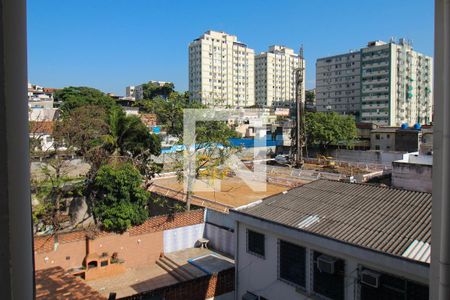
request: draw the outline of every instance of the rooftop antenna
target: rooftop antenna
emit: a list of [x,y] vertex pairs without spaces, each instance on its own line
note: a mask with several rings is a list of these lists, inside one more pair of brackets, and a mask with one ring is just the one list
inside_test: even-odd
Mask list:
[[304,48],[302,43],[299,50],[299,56],[303,61],[304,57]]

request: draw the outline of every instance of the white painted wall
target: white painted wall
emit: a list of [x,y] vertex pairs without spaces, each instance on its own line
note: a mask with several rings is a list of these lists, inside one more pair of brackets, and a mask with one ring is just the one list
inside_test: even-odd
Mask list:
[[[277,238],[273,235],[266,235],[265,244],[266,248],[265,253],[265,259],[256,256],[248,253],[246,249],[246,233],[247,227],[239,226],[238,265],[236,266],[238,274],[237,294],[237,299],[241,299],[244,294],[248,291],[257,295],[265,297],[269,299],[309,299],[307,295],[296,292],[296,288],[277,279]],[[251,228],[258,232],[266,233],[260,229]]]
[[188,248],[193,248],[198,240],[203,237],[204,229],[204,223],[188,226],[163,231],[163,245],[164,253],[169,253],[181,250]]
[[204,237],[209,240],[208,246],[214,249],[227,254],[234,256],[235,251],[234,234],[232,231],[216,226],[212,224],[206,223],[204,233]]
[[[343,243],[298,231],[250,217],[239,215],[232,212],[231,216],[240,222],[236,225],[237,236],[236,275],[236,299],[240,299],[247,291],[271,299],[311,299],[312,288],[307,284],[307,292],[299,292],[296,288],[277,279],[278,269],[278,249],[277,240],[281,239],[309,249],[340,258],[345,260],[346,287],[345,294],[345,300],[356,300],[355,285],[358,265],[363,265],[371,269],[410,279],[428,285],[429,266],[415,264],[404,260],[373,251],[369,251]],[[246,228],[265,234],[265,259],[247,253],[246,243]],[[307,259],[307,269],[311,270],[308,266],[311,260]],[[307,283],[310,276],[311,272],[307,272]]]

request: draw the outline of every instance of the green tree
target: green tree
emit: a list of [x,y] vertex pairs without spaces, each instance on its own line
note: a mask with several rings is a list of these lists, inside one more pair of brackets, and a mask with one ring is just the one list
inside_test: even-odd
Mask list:
[[64,145],[71,151],[76,151],[79,155],[89,159],[90,153],[94,148],[102,147],[104,136],[108,134],[109,130],[109,126],[107,122],[107,112],[103,107],[94,105],[87,105],[85,106],[77,107],[67,112],[61,121],[56,123],[54,131],[54,136],[55,140]]
[[158,136],[150,133],[148,129],[138,116],[127,116],[120,107],[118,107],[111,110],[108,116],[109,133],[104,138],[106,147],[111,155],[120,156],[128,156],[135,157],[147,151],[149,155],[158,155],[160,152],[160,140]]
[[157,83],[151,82],[147,82],[149,83],[143,84],[143,98],[146,99],[153,99],[158,96],[164,98],[168,98],[171,93],[174,92],[174,84],[172,83],[166,83],[162,86]]
[[351,116],[340,115],[336,113],[314,112],[307,112],[305,117],[306,135],[307,145],[314,147],[318,147],[323,150],[327,149],[331,145],[349,147],[351,147],[357,136],[357,131],[355,121]]
[[41,171],[41,178],[36,178],[31,181],[32,192],[40,204],[33,206],[33,220],[35,226],[40,226],[40,231],[50,225],[53,231],[57,231],[63,228],[64,219],[61,215],[61,210],[67,210],[67,198],[76,195],[81,195],[81,189],[82,181],[78,178],[68,176],[68,172],[70,168],[69,161],[57,156],[53,150],[53,155],[49,154],[46,157],[45,163],[42,164]]
[[186,205],[188,210],[190,210],[193,195],[192,191],[194,179],[199,179],[203,174],[211,179],[222,178],[229,170],[223,165],[230,156],[239,150],[231,145],[228,139],[241,136],[232,128],[230,128],[226,122],[218,121],[201,121],[196,123],[195,140],[195,145],[190,145],[181,140],[184,145],[185,153],[188,157],[187,169],[185,170],[184,155],[178,162],[176,168],[178,181],[187,180]]
[[119,108],[113,108],[110,113],[108,118],[109,132],[104,138],[104,148],[108,154],[110,162],[118,160],[131,162],[141,173],[144,177],[145,182],[145,186],[149,186],[152,178],[161,171],[161,166],[155,163],[152,156],[156,156],[160,154],[161,148],[161,141],[158,135],[152,134],[138,116],[128,116]]
[[144,111],[148,113],[153,113],[157,115],[159,121],[164,127],[166,129],[167,133],[176,136],[181,136],[183,129],[183,109],[188,108],[203,108],[202,104],[195,102],[190,102],[189,99],[188,92],[184,93],[172,92],[167,99],[157,97],[151,100],[145,100],[139,101],[137,105]]
[[94,105],[102,107],[108,110],[112,107],[116,105],[115,100],[102,92],[96,89],[88,87],[66,87],[62,89],[55,92],[55,101],[62,102],[60,107],[63,113],[63,114],[67,113],[72,110],[79,107],[89,105]]
[[123,232],[131,226],[142,224],[148,217],[147,203],[150,196],[149,193],[142,188],[142,177],[138,170],[130,163],[121,163],[119,164],[102,166],[97,173],[94,180],[94,187],[96,195],[94,203],[93,212],[96,220],[100,222],[105,230],[119,232]]
[[98,186],[94,183],[100,169],[110,164],[127,163],[133,165],[134,170],[138,170],[143,178],[139,180],[138,184],[142,184],[142,180],[145,179],[145,183],[149,184],[150,180],[160,169],[159,165],[155,164],[152,156],[160,154],[160,141],[157,135],[150,134],[148,129],[137,116],[127,116],[120,107],[113,107],[108,110],[99,106],[90,105],[75,108],[65,115],[59,123],[55,132],[57,139],[65,142],[66,147],[82,156],[91,166],[85,182],[84,193],[87,203],[92,211],[95,206],[99,216],[104,206],[96,206]]
[[310,90],[306,90],[308,91],[305,91],[305,98],[306,102],[314,102],[315,98],[315,94],[314,91]]

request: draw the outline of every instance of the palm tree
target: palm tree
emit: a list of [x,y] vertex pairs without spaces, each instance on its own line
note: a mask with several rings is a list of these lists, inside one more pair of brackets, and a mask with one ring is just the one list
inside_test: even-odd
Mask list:
[[108,134],[104,136],[104,146],[113,157],[122,157],[124,156],[133,158],[144,153],[148,153],[150,155],[158,155],[160,151],[160,142],[158,137],[151,134],[143,122],[136,116],[127,116],[119,106],[110,111],[108,119],[109,130]]

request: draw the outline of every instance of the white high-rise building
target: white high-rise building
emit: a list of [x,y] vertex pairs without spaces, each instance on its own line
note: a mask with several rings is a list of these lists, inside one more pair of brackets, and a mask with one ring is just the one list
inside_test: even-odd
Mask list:
[[[290,107],[295,105],[295,70],[300,67],[302,62],[303,68],[305,65],[304,60],[290,48],[275,45],[270,47],[267,52],[263,52],[255,57],[255,93],[256,105],[260,107]],[[303,78],[305,78],[305,71],[303,71]],[[304,95],[304,84],[303,86],[303,97]]]
[[388,126],[399,126],[404,123],[411,125],[416,123],[425,124],[430,124],[432,120],[433,106],[432,84],[433,80],[432,75],[432,58],[413,50],[411,44],[404,39],[400,39],[398,43],[393,42],[387,43],[377,41],[368,43],[368,47],[361,49],[361,121],[375,123]]
[[255,105],[254,66],[254,50],[249,48],[244,44],[238,41],[236,36],[222,32],[208,31],[200,37],[194,40],[189,46],[189,88],[190,96],[192,101],[200,101],[204,104],[210,106],[215,106],[246,107]]

